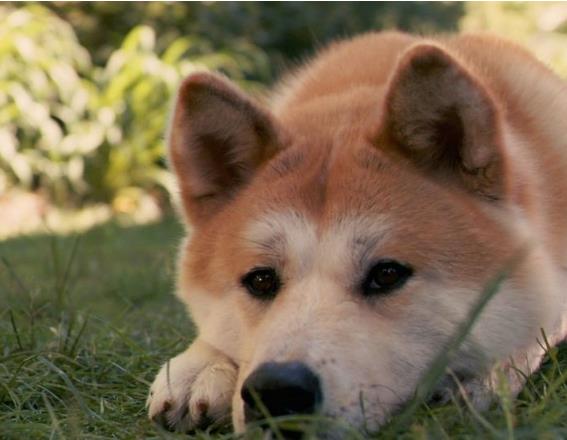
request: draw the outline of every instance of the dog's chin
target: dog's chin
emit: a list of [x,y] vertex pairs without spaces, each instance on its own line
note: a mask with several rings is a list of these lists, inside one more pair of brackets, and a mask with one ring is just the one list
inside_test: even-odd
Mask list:
[[294,426],[273,421],[269,426],[267,422],[261,427],[256,424],[248,428],[250,432],[262,432],[262,440],[274,440],[284,438],[284,439],[295,440],[315,438],[323,440],[340,440],[353,437],[355,431],[359,437],[362,428],[356,429],[353,427],[346,428],[341,426],[330,426],[325,422],[315,422],[307,424],[298,424]]
[[[246,424],[243,415],[236,414],[233,410],[233,427],[236,434],[247,436],[251,434],[253,439],[256,433],[262,433],[262,439],[268,440],[273,439],[301,439],[314,438],[328,440],[339,440],[360,437],[361,433],[372,435],[378,433],[380,427],[388,418],[378,420],[366,419],[364,413],[353,413],[340,416],[336,414],[322,412],[309,416],[297,416],[297,421],[293,417],[285,417],[285,421],[277,418],[269,420],[261,420]],[[397,413],[404,406],[400,404],[393,413]]]

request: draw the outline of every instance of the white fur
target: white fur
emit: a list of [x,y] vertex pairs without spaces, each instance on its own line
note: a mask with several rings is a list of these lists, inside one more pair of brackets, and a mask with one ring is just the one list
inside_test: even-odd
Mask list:
[[230,399],[232,395],[236,378],[236,366],[223,355],[203,342],[197,339],[188,350],[171,359],[163,365],[152,385],[147,403],[149,416],[151,420],[164,419],[160,422],[178,431],[186,432],[201,426],[209,420],[216,421],[227,417],[230,413]]

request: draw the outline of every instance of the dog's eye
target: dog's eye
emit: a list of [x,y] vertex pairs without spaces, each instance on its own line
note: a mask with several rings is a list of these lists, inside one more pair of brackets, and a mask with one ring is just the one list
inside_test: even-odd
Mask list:
[[251,295],[260,299],[272,299],[279,289],[281,284],[276,272],[273,268],[258,268],[252,270],[242,278],[242,285],[249,291]]
[[391,260],[382,260],[374,265],[369,272],[363,284],[362,288],[365,295],[371,295],[387,293],[402,286],[408,278],[412,275],[413,271],[411,268],[398,262]]

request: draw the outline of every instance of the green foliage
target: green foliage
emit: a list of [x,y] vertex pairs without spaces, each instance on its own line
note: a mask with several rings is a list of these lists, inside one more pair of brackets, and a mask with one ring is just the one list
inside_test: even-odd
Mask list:
[[442,4],[421,4],[410,7],[404,4],[312,3],[145,3],[141,4],[96,2],[76,3],[55,2],[42,5],[29,3],[23,7],[13,4],[0,5],[0,112],[0,193],[12,187],[41,191],[53,204],[75,208],[89,202],[114,203],[143,191],[155,193],[171,189],[171,178],[164,166],[164,135],[169,103],[181,78],[197,69],[219,70],[250,89],[259,89],[290,61],[309,53],[316,45],[336,37],[373,28],[397,27],[427,30],[451,28],[460,14],[461,6]]
[[149,25],[156,30],[158,37],[158,47],[162,48],[181,35],[197,36],[211,44],[215,49],[232,53],[259,46],[267,55],[270,62],[245,71],[246,77],[265,82],[273,81],[290,65],[313,53],[316,48],[334,39],[370,30],[390,29],[394,28],[418,32],[454,31],[465,7],[457,2],[180,2],[170,3],[150,2],[133,5],[121,2],[51,2],[47,6],[72,24],[77,31],[79,38],[94,56],[96,63],[103,64],[112,50],[132,27],[139,24]]
[[164,144],[163,140],[169,104],[181,78],[198,69],[213,69],[222,71],[237,80],[243,80],[243,72],[264,61],[261,53],[248,49],[233,53],[213,52],[197,37],[177,37],[160,53],[156,48],[156,37],[153,29],[142,25],[132,29],[102,67],[93,66],[88,53],[79,43],[71,26],[42,6],[32,5],[25,8],[10,10],[4,9],[0,17],[0,55],[4,61],[0,69],[0,191],[13,184],[28,189],[41,188],[55,204],[78,205],[86,201],[111,202],[132,188],[152,189],[169,188],[169,175],[163,167]]
[[255,62],[245,53],[226,54],[221,52],[202,55],[202,43],[198,38],[180,37],[173,41],[160,56],[156,51],[156,36],[152,28],[143,25],[134,28],[126,37],[120,48],[113,52],[104,68],[96,72],[96,82],[100,90],[96,106],[99,110],[99,121],[106,125],[110,132],[87,167],[88,181],[92,183],[93,194],[99,198],[106,200],[131,187],[146,188],[156,185],[170,189],[170,176],[163,166],[164,144],[163,139],[170,102],[181,79],[196,70],[211,69],[223,71],[236,80],[241,79],[241,67]]
[[164,168],[164,135],[169,104],[181,77],[197,69],[220,70],[250,89],[262,90],[263,85],[271,82],[282,72],[330,40],[372,29],[394,28],[425,33],[456,30],[490,30],[521,41],[560,74],[567,75],[567,7],[563,3],[495,2],[482,3],[434,2],[230,2],[129,3],[124,2],[52,2],[39,5],[32,3],[22,6],[9,2],[0,6],[0,194],[12,186],[41,191],[58,206],[77,207],[89,202],[113,202],[141,191],[156,193],[171,189],[170,176]]
[[88,53],[78,42],[70,25],[55,17],[39,5],[11,11],[4,9],[0,11],[0,123],[0,191],[11,183],[28,188],[40,186],[47,187],[55,198],[59,199],[70,193],[83,194],[87,186],[82,178],[84,163],[84,156],[97,147],[103,134],[94,122],[91,106],[95,91],[93,85],[85,76],[91,66]]
[[563,2],[472,2],[466,4],[466,15],[461,18],[460,29],[467,31],[488,31],[514,40],[531,49],[532,52],[561,76],[567,77],[567,3]]

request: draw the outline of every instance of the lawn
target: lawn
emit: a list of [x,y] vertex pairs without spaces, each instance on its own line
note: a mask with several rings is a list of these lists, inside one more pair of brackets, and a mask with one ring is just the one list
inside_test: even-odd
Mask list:
[[[147,421],[144,407],[148,387],[161,363],[187,346],[194,334],[194,330],[182,307],[171,294],[176,246],[183,229],[172,216],[158,224],[126,228],[110,223],[78,236],[43,236],[0,241],[0,439],[187,438],[163,432]],[[422,404],[409,420],[396,418],[377,438],[567,438],[567,346],[550,351],[544,369],[532,378],[517,400],[509,400],[504,390],[490,411],[480,414],[460,403],[430,408]],[[199,433],[196,438],[227,438],[230,434]]]

